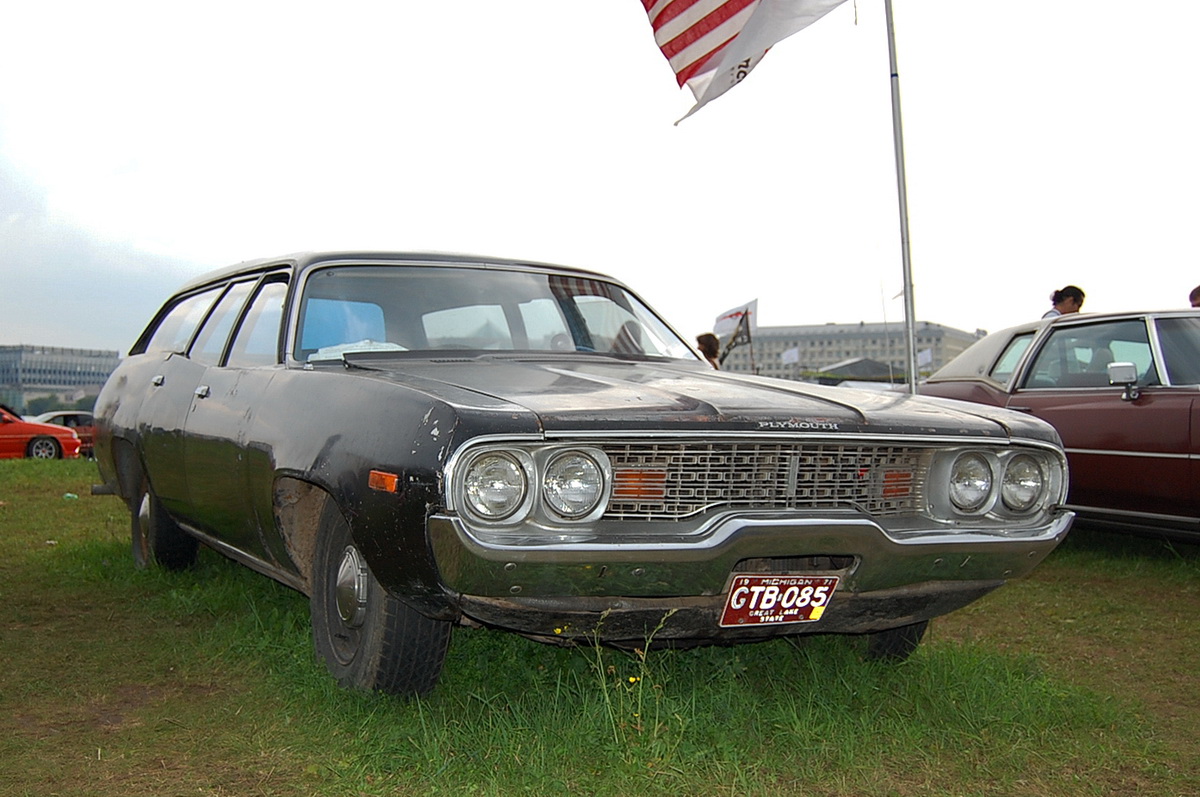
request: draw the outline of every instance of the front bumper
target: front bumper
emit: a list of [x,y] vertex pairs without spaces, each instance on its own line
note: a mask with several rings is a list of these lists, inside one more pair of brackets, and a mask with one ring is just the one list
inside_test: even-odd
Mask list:
[[[728,514],[704,543],[682,544],[501,546],[480,543],[453,516],[437,515],[429,519],[429,538],[442,581],[462,614],[482,623],[543,637],[588,636],[611,642],[644,640],[652,630],[658,639],[729,641],[799,633],[862,633],[900,626],[948,613],[973,601],[1011,579],[1026,575],[1060,543],[1070,528],[1074,513],[1060,510],[1046,526],[1014,532],[959,530],[899,537],[888,534],[877,524],[854,511],[832,516]],[[760,572],[839,576],[841,583],[820,621],[776,626],[718,627],[718,620],[733,573]]]

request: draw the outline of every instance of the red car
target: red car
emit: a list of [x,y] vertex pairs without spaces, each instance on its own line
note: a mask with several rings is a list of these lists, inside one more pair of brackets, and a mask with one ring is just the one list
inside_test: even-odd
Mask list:
[[960,399],[1019,410],[1050,422],[1057,429],[1066,450],[1070,471],[1068,506],[1084,519],[1128,531],[1153,532],[1192,541],[1200,540],[1200,494],[1195,489],[1200,473],[1200,310],[1146,313],[1072,314],[1013,327],[984,337],[928,379],[920,388],[920,394]]
[[79,458],[81,441],[73,430],[61,426],[27,421],[7,407],[0,405],[0,458],[35,458],[44,459],[67,458]]

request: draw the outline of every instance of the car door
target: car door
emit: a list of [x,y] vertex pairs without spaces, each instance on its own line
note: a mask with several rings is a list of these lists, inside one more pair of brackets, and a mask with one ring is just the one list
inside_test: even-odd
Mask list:
[[184,429],[194,390],[204,370],[204,366],[191,361],[185,353],[190,341],[224,287],[217,286],[181,298],[161,315],[146,344],[132,355],[124,371],[131,385],[142,385],[146,391],[139,406],[123,409],[122,415],[137,419],[137,428],[133,432],[139,442],[146,473],[152,489],[169,512],[176,517],[186,517],[189,509],[184,467]]
[[[1193,313],[1155,317],[1154,330],[1157,334],[1158,350],[1168,382],[1172,390],[1188,398],[1190,402],[1190,422],[1188,438],[1189,468],[1188,485],[1200,484],[1200,318]],[[1192,489],[1192,517],[1200,516],[1200,496]]]
[[[1160,364],[1156,361],[1145,318],[1135,317],[1088,324],[1056,325],[1038,346],[1008,402],[1009,408],[1031,413],[1053,424],[1062,438],[1070,466],[1069,504],[1115,511],[1177,516],[1192,516],[1190,444],[1193,392],[1162,385]],[[1109,385],[1105,366],[1114,361],[1132,362],[1138,367],[1140,394],[1134,401],[1123,398],[1123,388]]]
[[[261,473],[263,452],[250,444],[259,413],[270,412],[263,397],[278,368],[279,331],[287,283],[282,276],[269,276],[262,281],[235,282],[214,310],[191,350],[192,359],[206,365],[194,393],[186,427],[185,469],[194,523],[202,530],[245,553],[271,561],[249,493],[249,473],[252,459]],[[269,463],[266,478],[270,479]]]

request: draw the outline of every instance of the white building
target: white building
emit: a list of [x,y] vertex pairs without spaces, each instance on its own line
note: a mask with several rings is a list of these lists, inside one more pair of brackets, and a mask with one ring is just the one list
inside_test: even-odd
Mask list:
[[[831,365],[854,358],[865,358],[890,365],[894,370],[896,381],[903,381],[907,367],[906,336],[904,322],[870,323],[860,322],[855,324],[827,324],[819,325],[759,327],[752,332],[752,345],[743,344],[730,351],[722,366],[724,370],[790,379],[803,379]],[[932,373],[987,333],[983,330],[969,332],[929,322],[916,322],[915,333],[919,372],[924,375]]]
[[89,396],[95,396],[119,362],[119,352],[112,351],[26,345],[0,345],[0,402],[9,406],[19,413],[24,412],[27,402],[34,398],[57,395],[67,404]]

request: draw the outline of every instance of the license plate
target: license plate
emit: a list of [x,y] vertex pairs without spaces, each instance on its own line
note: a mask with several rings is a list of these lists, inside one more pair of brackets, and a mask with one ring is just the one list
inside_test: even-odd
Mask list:
[[839,581],[837,576],[737,575],[732,580],[719,626],[724,627],[763,624],[783,624],[818,621],[826,609]]

